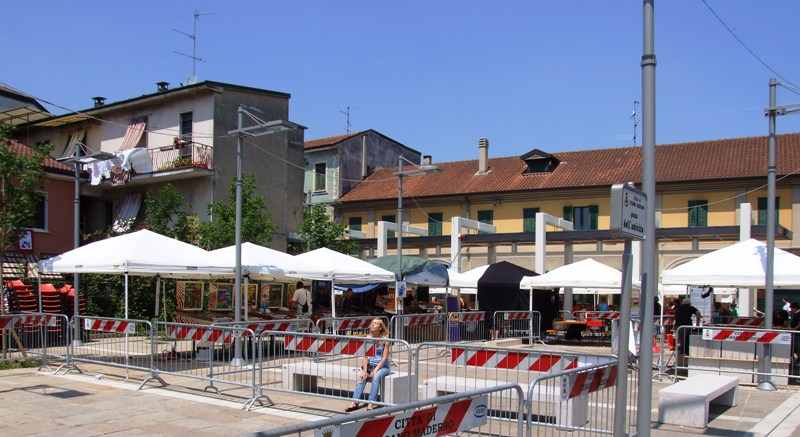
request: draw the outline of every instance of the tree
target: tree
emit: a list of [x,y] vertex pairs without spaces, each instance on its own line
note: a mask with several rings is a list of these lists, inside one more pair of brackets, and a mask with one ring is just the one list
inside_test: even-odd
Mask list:
[[[242,195],[242,224],[241,231],[242,241],[266,246],[271,243],[274,227],[263,197],[257,193],[255,179],[251,176],[243,177]],[[231,184],[229,198],[223,201],[218,201],[208,206],[212,220],[200,224],[200,245],[208,250],[213,250],[235,244],[235,181]]]
[[357,244],[355,240],[344,239],[346,232],[345,226],[332,221],[324,206],[320,205],[314,205],[305,210],[302,224],[299,233],[305,245],[305,250],[313,250],[318,248],[325,247],[347,254],[354,254],[357,248]]
[[144,203],[145,207],[144,226],[151,231],[183,241],[189,241],[189,234],[190,220],[186,210],[186,205],[184,196],[171,184],[167,184],[157,191],[148,193]]

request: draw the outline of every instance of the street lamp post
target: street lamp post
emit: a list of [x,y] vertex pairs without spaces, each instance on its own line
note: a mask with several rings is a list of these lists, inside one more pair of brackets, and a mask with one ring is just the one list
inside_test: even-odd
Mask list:
[[[402,156],[398,156],[398,169],[396,174],[398,178],[397,221],[396,219],[397,233],[397,249],[399,265],[395,286],[395,292],[396,312],[398,315],[402,314],[403,308],[402,300],[399,291],[403,278],[403,256],[402,241],[404,228],[403,221],[403,177],[439,172],[440,170],[437,166],[429,164],[420,165],[413,162]],[[409,170],[403,170],[404,162],[409,164],[413,167]]]
[[[236,168],[235,191],[235,274],[234,283],[234,322],[241,322],[242,273],[241,258],[242,197],[242,144],[244,136],[256,137],[302,129],[306,127],[284,120],[277,120],[266,122],[252,112],[261,112],[256,108],[240,105],[237,110],[237,129],[229,131],[229,135],[236,135]],[[235,341],[235,349],[233,365],[241,365],[241,343],[238,336]],[[245,115],[256,123],[252,126],[244,127],[244,119]]]
[[[88,146],[83,143],[78,141],[71,145],[71,149],[67,149],[62,157],[56,160],[63,163],[72,163],[74,167],[74,187],[73,210],[73,247],[77,249],[80,245],[80,177],[81,165],[87,164],[96,161],[106,161],[114,158],[116,156],[107,152],[96,152],[92,153]],[[78,318],[80,312],[79,307],[79,290],[80,282],[78,273],[73,273],[73,280],[74,293],[73,306],[73,345],[80,345],[80,324]]]

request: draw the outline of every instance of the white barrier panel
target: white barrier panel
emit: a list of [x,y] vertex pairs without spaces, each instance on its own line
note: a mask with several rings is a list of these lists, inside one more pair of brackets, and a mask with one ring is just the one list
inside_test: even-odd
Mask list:
[[603,389],[610,388],[616,385],[617,369],[615,364],[610,366],[597,368],[588,372],[578,373],[570,373],[562,377],[561,389],[562,395],[562,400],[571,399],[583,395],[595,392]]
[[486,349],[482,350],[466,350],[462,348],[452,347],[451,352],[451,364],[463,366],[469,366],[500,369],[506,369],[539,372],[549,372],[555,370],[559,371],[573,369],[578,367],[578,357],[574,357],[543,353],[507,351]]
[[766,344],[774,344],[791,345],[791,333],[774,331],[747,331],[731,329],[704,329],[702,335],[703,340],[724,341],[729,341],[753,343]]
[[124,320],[117,320],[95,319],[86,318],[84,321],[84,330],[114,333],[120,333],[135,334],[135,323]]
[[488,405],[488,395],[460,400],[451,403],[438,405],[409,412],[334,426],[320,429],[316,431],[315,436],[320,437],[368,437],[421,436],[439,436],[468,430],[479,427],[487,423]]

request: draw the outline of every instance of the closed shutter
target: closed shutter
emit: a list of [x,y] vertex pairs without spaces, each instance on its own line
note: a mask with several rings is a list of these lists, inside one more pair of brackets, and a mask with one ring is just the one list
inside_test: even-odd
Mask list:
[[429,213],[428,218],[428,235],[433,236],[437,236],[442,235],[442,231],[443,213]]
[[590,205],[589,207],[590,223],[590,230],[597,230],[598,228],[598,219],[599,209],[597,205]]
[[[757,223],[760,225],[767,225],[767,207],[768,209],[767,201],[767,197],[758,197],[758,219]],[[780,221],[780,198],[776,196],[775,200],[776,216],[776,225],[779,225]]]
[[708,204],[706,200],[693,200],[688,202],[688,223],[689,227],[704,227],[708,226]]
[[[381,221],[389,222],[394,223],[395,223],[396,219],[395,215],[383,215]],[[387,238],[395,238],[396,235],[394,231],[388,231],[387,234]]]
[[563,209],[563,218],[568,221],[573,221],[573,207],[571,206],[564,206]]
[[523,232],[535,232],[536,225],[535,218],[536,220],[536,215],[539,211],[539,208],[523,208]]

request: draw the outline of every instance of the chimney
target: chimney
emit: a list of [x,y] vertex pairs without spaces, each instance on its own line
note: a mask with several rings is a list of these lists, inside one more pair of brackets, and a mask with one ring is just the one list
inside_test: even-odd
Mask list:
[[163,92],[168,91],[169,87],[169,82],[163,81],[158,81],[160,82],[156,82],[157,88],[157,92]]
[[432,165],[432,156],[430,155],[423,155],[422,158],[421,165]]
[[486,138],[480,138],[479,143],[479,161],[478,174],[486,174],[488,171],[488,156],[489,140]]
[[105,103],[106,98],[101,96],[96,96],[91,99],[94,101],[94,107],[100,107],[104,105]]

